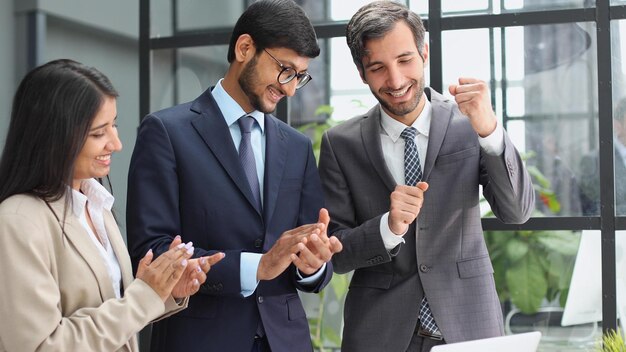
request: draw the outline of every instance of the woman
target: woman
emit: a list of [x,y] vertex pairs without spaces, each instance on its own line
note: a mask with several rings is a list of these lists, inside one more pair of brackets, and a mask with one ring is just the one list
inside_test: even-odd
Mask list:
[[137,351],[136,333],[151,321],[182,309],[186,306],[186,297],[197,291],[211,265],[220,260],[224,254],[192,260],[193,248],[191,243],[183,244],[178,236],[167,252],[154,260],[150,250],[140,262],[133,281],[129,256],[111,210],[113,198],[96,179],[106,178],[110,170],[111,154],[122,149],[116,128],[116,91],[106,77],[98,71],[71,60],[56,60],[39,67],[28,73],[19,86],[14,99],[10,125],[0,164],[0,281],[3,287],[0,298],[0,351]]

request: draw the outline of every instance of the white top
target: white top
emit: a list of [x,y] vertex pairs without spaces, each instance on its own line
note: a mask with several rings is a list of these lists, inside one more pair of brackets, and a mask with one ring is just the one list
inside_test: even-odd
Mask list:
[[[117,298],[121,298],[121,271],[119,263],[113,250],[110,243],[104,222],[103,212],[105,209],[110,211],[114,202],[114,198],[99,182],[94,179],[86,179],[81,182],[80,191],[72,189],[72,200],[73,212],[89,235],[105,263],[113,288]],[[92,230],[88,224],[85,211],[87,206],[91,219],[98,236]],[[98,235],[102,241],[101,244]]]

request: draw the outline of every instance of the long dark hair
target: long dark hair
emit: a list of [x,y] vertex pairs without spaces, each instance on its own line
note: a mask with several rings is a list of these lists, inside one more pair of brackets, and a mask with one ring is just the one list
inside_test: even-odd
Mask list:
[[104,102],[105,97],[117,97],[118,94],[107,77],[96,69],[68,59],[61,59],[49,62],[32,70],[23,78],[14,97],[10,123],[5,145],[0,162],[0,202],[13,195],[24,193],[32,194],[48,202],[60,200],[72,184],[75,161],[83,146],[94,118]]

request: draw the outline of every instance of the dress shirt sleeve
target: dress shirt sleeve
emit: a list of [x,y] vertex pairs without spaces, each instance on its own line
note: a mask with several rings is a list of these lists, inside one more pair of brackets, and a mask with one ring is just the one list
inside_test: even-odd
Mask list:
[[305,278],[303,278],[299,270],[296,270],[299,284],[310,286],[315,286],[318,282],[322,276],[326,268],[326,263],[324,263],[317,272],[310,276]]
[[383,242],[386,249],[391,252],[395,248],[400,244],[406,243],[403,237],[406,233],[399,235],[394,234],[389,227],[388,223],[389,211],[381,217],[380,222],[380,231]]
[[259,263],[262,255],[258,253],[251,253],[245,252],[241,253],[240,264],[241,270],[240,277],[241,289],[241,293],[243,297],[247,297],[253,294],[256,289],[258,285],[257,274]]
[[505,144],[504,143],[504,132],[502,127],[500,123],[498,122],[495,130],[489,135],[483,138],[479,136],[479,143],[481,147],[487,154],[495,156],[503,154]]

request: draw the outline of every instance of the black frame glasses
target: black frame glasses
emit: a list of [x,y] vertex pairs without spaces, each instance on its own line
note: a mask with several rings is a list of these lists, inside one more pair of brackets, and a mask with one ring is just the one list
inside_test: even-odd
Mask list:
[[282,85],[291,82],[295,77],[297,80],[296,89],[299,89],[306,85],[312,78],[310,74],[306,71],[299,73],[293,68],[288,66],[283,65],[283,64],[265,49],[262,49],[280,66],[281,70],[278,75],[277,78],[278,83]]

